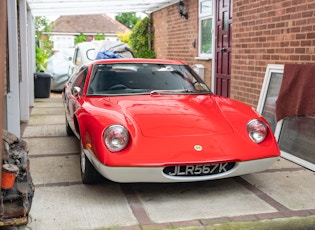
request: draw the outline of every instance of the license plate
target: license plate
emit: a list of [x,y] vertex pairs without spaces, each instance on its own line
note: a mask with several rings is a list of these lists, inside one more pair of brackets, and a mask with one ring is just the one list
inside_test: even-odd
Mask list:
[[194,165],[174,166],[169,166],[164,168],[163,170],[164,174],[171,176],[185,177],[196,176],[204,176],[213,175],[217,174],[224,173],[230,170],[235,166],[235,162],[230,162],[228,163],[208,164],[198,165]]

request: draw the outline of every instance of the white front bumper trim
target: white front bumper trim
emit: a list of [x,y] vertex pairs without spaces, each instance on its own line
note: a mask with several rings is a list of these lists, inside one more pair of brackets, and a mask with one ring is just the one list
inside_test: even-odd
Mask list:
[[92,155],[87,151],[85,151],[86,155],[99,173],[106,178],[113,181],[123,183],[150,182],[156,183],[181,182],[185,182],[202,181],[220,179],[232,177],[254,173],[263,171],[271,167],[274,162],[278,159],[278,157],[274,157],[240,162],[236,162],[235,167],[228,171],[223,173],[205,176],[172,176],[164,174],[163,171],[164,167],[109,167],[102,164]]

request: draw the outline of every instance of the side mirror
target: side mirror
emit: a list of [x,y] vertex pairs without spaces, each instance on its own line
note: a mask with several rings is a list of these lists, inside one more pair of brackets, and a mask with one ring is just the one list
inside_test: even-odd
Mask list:
[[76,86],[76,87],[73,88],[73,95],[76,97],[80,96],[81,88]]

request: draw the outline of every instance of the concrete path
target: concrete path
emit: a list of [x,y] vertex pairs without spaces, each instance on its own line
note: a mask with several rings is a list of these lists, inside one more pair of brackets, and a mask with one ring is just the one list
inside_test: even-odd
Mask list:
[[221,180],[193,183],[159,184],[120,184],[108,181],[100,184],[91,186],[83,185],[80,178],[79,155],[79,142],[73,137],[67,137],[65,127],[64,112],[60,94],[52,94],[46,99],[36,99],[29,122],[23,127],[23,138],[28,141],[30,149],[31,173],[36,189],[31,211],[31,216],[29,224],[18,229],[48,230],[107,229],[126,229],[131,230],[148,229],[315,229],[315,179],[314,172],[281,158],[272,168],[264,172],[245,176]]

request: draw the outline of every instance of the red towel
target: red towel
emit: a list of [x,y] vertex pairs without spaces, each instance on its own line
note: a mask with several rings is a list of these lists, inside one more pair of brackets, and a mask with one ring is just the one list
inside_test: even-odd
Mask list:
[[315,114],[315,64],[285,64],[284,69],[283,78],[278,98],[276,104],[276,117],[278,121],[286,117],[294,116],[299,115],[306,115]]

